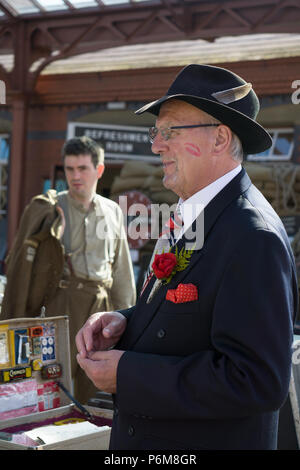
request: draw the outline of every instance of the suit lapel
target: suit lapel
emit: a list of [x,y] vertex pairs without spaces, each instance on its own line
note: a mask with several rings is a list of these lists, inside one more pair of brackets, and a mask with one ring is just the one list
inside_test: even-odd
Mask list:
[[[150,303],[146,303],[156,278],[153,276],[138,302],[132,318],[128,324],[134,324],[134,329],[129,327],[126,333],[126,346],[133,346],[151,321],[165,298],[167,290],[174,288],[187,276],[196,264],[200,262],[201,258],[205,253],[205,241],[217,220],[228,205],[237,198],[250,187],[251,183],[250,179],[243,168],[242,171],[221,191],[220,191],[204,210],[204,214],[200,214],[197,219],[187,231],[185,235],[179,240],[172,250],[174,252],[177,245],[178,252],[183,248],[190,249],[193,244],[193,234],[200,238],[200,244],[197,239],[197,248],[192,255],[188,266],[185,270],[176,273],[169,284],[161,286],[156,293]],[[199,229],[201,232],[199,236]]]
[[216,222],[228,205],[239,197],[250,187],[251,181],[244,169],[242,169],[240,173],[221,191],[220,191],[193,223],[183,236],[172,249],[172,253],[177,245],[178,253],[182,248],[187,249],[191,249],[195,245],[196,247],[187,268],[183,271],[176,273],[169,285],[170,289],[179,284],[186,276],[196,263],[198,263],[205,252],[205,241]]
[[217,220],[226,208],[226,207],[232,203],[232,201],[238,199],[242,194],[248,190],[252,183],[244,168],[243,167],[239,174],[215,196],[205,209],[204,220],[204,239],[206,239],[209,233]]

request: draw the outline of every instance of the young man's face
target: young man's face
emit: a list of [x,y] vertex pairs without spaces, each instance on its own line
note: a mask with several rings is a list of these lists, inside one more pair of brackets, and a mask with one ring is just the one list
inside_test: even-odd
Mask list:
[[99,165],[96,169],[92,161],[91,155],[83,155],[67,155],[65,158],[64,165],[65,173],[69,188],[69,193],[73,198],[83,202],[89,200],[96,190],[98,180],[102,175],[104,169],[104,165]]

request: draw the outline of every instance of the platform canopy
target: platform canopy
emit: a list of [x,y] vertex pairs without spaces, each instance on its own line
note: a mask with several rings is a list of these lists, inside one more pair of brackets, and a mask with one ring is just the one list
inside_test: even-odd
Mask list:
[[[201,39],[210,43],[221,37],[268,33],[300,33],[300,7],[299,0],[140,0],[0,0],[0,77],[6,81],[8,92],[32,93],[39,75],[48,65],[58,60],[85,53],[123,46]],[[10,56],[14,58],[13,67],[6,68],[5,58]]]
[[[14,188],[22,188],[22,167],[26,158],[26,143],[28,110],[33,97],[36,93],[36,85],[41,73],[61,73],[69,67],[68,73],[76,73],[76,63],[63,62],[81,56],[81,64],[91,63],[91,58],[81,55],[108,51],[109,57],[114,56],[109,49],[119,49],[119,54],[123,58],[122,67],[138,68],[142,64],[150,64],[150,67],[168,67],[179,63],[179,52],[184,54],[186,42],[203,41],[195,45],[203,48],[203,44],[216,45],[218,57],[213,46],[204,52],[209,53],[220,61],[220,54],[224,55],[222,62],[226,62],[230,52],[233,59],[238,56],[242,47],[251,54],[255,53],[248,38],[251,34],[259,52],[267,49],[261,34],[270,35],[267,39],[270,48],[268,54],[275,55],[277,48],[275,34],[284,34],[285,44],[281,43],[283,54],[288,49],[293,56],[298,56],[294,42],[299,40],[300,26],[300,0],[0,0],[0,80],[5,81],[7,101],[12,117],[10,168],[10,178],[16,183],[10,187],[10,212],[7,237],[11,240],[16,229],[21,207],[21,190],[16,195]],[[243,43],[233,44],[233,39],[228,39],[226,44],[217,44],[220,38],[239,38],[248,36]],[[139,56],[140,60],[132,64],[132,58]],[[102,64],[107,63],[106,58],[102,56]],[[172,57],[172,62],[167,62],[168,57]],[[161,62],[156,61],[159,55]],[[152,53],[152,61],[148,60]],[[94,65],[97,58],[93,57]]]

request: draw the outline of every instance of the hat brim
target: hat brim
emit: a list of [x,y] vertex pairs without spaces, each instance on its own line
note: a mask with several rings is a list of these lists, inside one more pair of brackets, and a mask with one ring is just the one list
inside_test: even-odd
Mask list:
[[224,104],[204,98],[200,98],[196,96],[183,94],[176,94],[174,95],[168,95],[147,104],[135,112],[137,114],[141,114],[145,112],[149,112],[155,115],[159,115],[160,106],[165,102],[171,99],[177,99],[187,102],[209,114],[219,120],[230,128],[240,139],[243,146],[243,150],[245,154],[253,154],[260,153],[271,147],[272,143],[272,139],[269,133],[258,123],[244,114]]

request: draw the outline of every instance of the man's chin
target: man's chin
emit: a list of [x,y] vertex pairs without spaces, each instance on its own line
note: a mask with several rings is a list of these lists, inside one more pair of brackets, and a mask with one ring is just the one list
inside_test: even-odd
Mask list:
[[165,188],[174,192],[175,192],[173,188],[174,188],[174,182],[172,176],[166,175],[163,178],[162,182]]

